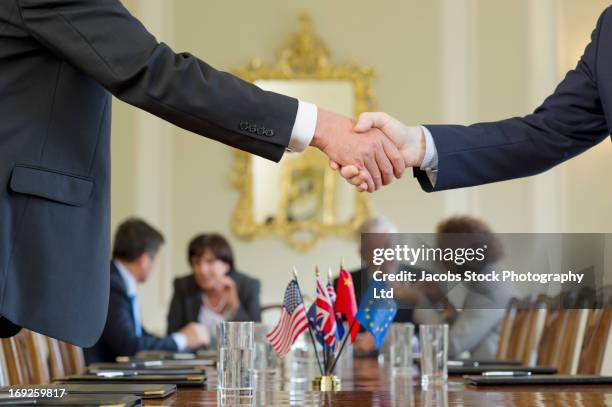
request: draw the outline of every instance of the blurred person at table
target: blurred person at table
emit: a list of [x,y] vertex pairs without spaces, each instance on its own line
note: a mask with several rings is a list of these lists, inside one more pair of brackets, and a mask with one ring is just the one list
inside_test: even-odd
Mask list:
[[[468,357],[482,360],[495,358],[499,339],[499,328],[505,312],[505,308],[512,297],[518,296],[518,290],[509,282],[467,282],[463,281],[448,289],[446,283],[420,282],[405,288],[397,287],[397,295],[410,295],[415,304],[414,319],[417,324],[449,324],[449,358]],[[486,223],[479,219],[468,216],[456,216],[443,221],[437,226],[436,237],[436,248],[450,248],[454,250],[460,248],[481,248],[486,246],[486,257],[481,261],[466,262],[460,266],[451,261],[442,263],[446,270],[456,274],[469,270],[478,273],[489,272],[496,269],[495,265],[503,256],[503,247],[501,242]]]
[[146,331],[141,321],[137,285],[146,282],[157,267],[157,255],[164,241],[162,234],[142,220],[133,218],[127,220],[120,225],[116,233],[113,249],[113,258],[110,268],[110,295],[107,319],[102,335],[93,347],[85,349],[85,356],[87,363],[104,362],[114,362],[117,356],[132,356],[141,351],[148,350],[183,351],[196,349],[210,343],[209,331],[203,326],[196,323],[186,323],[173,334],[166,337],[158,337]]
[[[375,266],[369,267],[366,265],[372,265],[372,253],[375,248],[381,248],[390,247],[394,244],[395,240],[394,234],[398,234],[398,229],[396,225],[388,219],[382,216],[369,217],[364,221],[358,230],[356,237],[360,244],[359,252],[362,260],[362,268],[350,272],[352,278],[358,305],[369,284],[373,272],[379,270],[392,274],[402,270],[410,271],[415,269],[408,265],[401,264],[395,261],[386,262],[381,266]],[[368,354],[374,352],[375,348],[374,338],[366,331],[362,328],[355,341],[355,351],[359,354]],[[395,299],[398,304],[398,311],[396,316],[394,322],[412,322],[412,309],[406,308],[402,298],[395,296]]]
[[233,252],[231,247],[225,238],[218,234],[202,234],[193,238],[188,247],[187,258],[192,274],[178,278],[174,282],[174,292],[168,316],[168,334],[172,334],[188,323],[197,322],[207,327],[214,340],[217,325],[222,321],[261,321],[260,290],[260,282],[235,269]]

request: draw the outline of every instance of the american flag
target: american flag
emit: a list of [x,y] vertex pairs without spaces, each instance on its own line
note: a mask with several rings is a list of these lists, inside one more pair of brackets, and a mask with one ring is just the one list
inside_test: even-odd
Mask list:
[[300,334],[308,327],[308,320],[299,288],[296,281],[292,280],[287,287],[284,296],[283,307],[281,311],[281,316],[279,321],[273,330],[266,335],[273,348],[277,353],[279,357],[284,357],[289,351],[292,345]]
[[316,306],[316,318],[318,329],[322,334],[325,342],[329,345],[331,349],[335,349],[336,345],[336,323],[334,309],[328,294],[327,288],[322,283],[320,278],[317,278],[316,293],[316,298],[315,302]]

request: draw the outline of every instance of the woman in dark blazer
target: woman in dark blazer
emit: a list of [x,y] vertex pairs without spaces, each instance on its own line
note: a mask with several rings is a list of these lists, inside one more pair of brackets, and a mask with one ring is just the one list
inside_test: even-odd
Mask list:
[[192,271],[190,275],[174,279],[174,292],[168,316],[168,333],[174,333],[190,322],[199,322],[209,328],[212,338],[216,332],[216,326],[222,321],[254,321],[259,322],[261,318],[261,310],[259,298],[260,288],[260,281],[235,270],[232,250],[225,238],[217,234],[204,234],[195,237],[189,244],[187,256]]

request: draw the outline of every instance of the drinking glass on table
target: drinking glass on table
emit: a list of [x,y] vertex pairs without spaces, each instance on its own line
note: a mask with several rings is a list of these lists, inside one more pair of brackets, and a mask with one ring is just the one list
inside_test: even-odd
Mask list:
[[254,331],[253,322],[229,322],[223,321],[218,327],[218,333],[217,337],[218,343],[218,391],[221,397],[229,397],[233,399],[246,397],[247,398],[252,397],[253,393],[254,363]]
[[392,372],[396,373],[409,374],[412,368],[412,339],[414,332],[414,325],[411,323],[393,323],[391,327],[390,359]]
[[447,372],[448,356],[448,325],[420,325],[421,371],[421,382],[423,386],[433,383],[442,383],[447,381],[448,376]]
[[263,323],[256,323],[254,326],[254,340],[255,344],[254,365],[254,370],[257,375],[272,375],[276,374],[279,363],[279,360],[275,352],[266,336],[272,329],[270,325]]

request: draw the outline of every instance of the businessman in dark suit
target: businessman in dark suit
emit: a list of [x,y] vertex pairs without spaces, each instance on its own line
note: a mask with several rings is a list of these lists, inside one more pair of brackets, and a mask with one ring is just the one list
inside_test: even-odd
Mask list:
[[218,71],[188,53],[175,54],[166,44],[159,42],[116,0],[1,0],[0,5],[0,199],[0,336],[11,336],[22,327],[85,347],[97,342],[106,321],[109,288],[108,267],[109,252],[111,95],[185,129],[275,161],[279,161],[286,149],[299,151],[310,145],[320,149],[331,158],[344,165],[353,163],[367,171],[371,191],[401,175],[405,166],[398,150],[379,130],[357,135],[352,131],[353,121],[325,111],[305,102],[262,90],[231,75]]
[[151,334],[143,327],[140,315],[140,306],[137,293],[137,284],[145,282],[156,267],[157,254],[164,241],[163,235],[140,219],[129,219],[121,224],[116,233],[113,249],[113,259],[110,270],[110,293],[107,320],[101,337],[93,347],[84,349],[86,363],[103,362],[114,362],[117,356],[132,356],[140,351],[149,350],[184,351],[198,348],[209,344],[210,336],[206,328],[197,324],[186,323],[178,328],[175,333],[166,337],[158,337]]
[[[415,167],[415,175],[425,191],[436,191],[477,185],[534,175],[547,170],[581,153],[605,140],[611,132],[612,103],[612,13],[608,7],[602,14],[592,35],[591,41],[574,70],[570,71],[556,89],[533,114],[520,118],[513,118],[497,122],[476,124],[469,126],[445,125],[407,126],[384,113],[364,113],[355,128],[359,132],[376,126],[393,140],[403,154],[406,164]],[[362,191],[367,188],[357,168],[344,166],[341,174]],[[334,162],[331,167],[338,168]]]
[[201,234],[192,239],[187,249],[187,258],[192,270],[191,274],[174,280],[174,291],[168,316],[168,335],[173,334],[189,323],[197,322],[207,327],[213,339],[211,343],[215,343],[216,327],[221,321],[261,321],[260,288],[260,281],[236,270],[232,248],[224,237],[218,234]]

